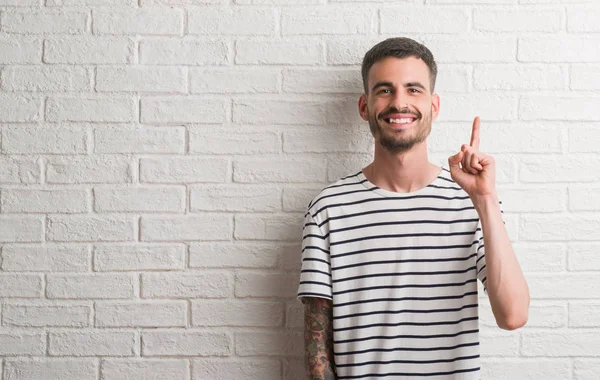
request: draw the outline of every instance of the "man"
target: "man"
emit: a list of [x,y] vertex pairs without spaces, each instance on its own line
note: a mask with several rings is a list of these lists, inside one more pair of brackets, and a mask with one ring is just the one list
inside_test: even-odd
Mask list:
[[326,188],[309,204],[304,226],[301,273],[298,296],[305,305],[305,336],[308,379],[480,379],[477,279],[482,282],[498,326],[509,331],[523,326],[528,319],[529,290],[505,229],[495,185],[495,163],[492,157],[479,151],[480,121],[475,117],[470,143],[448,159],[448,170],[428,162],[426,141],[440,108],[440,98],[434,91],[437,67],[431,52],[425,46],[406,38],[392,38],[377,44],[364,57],[362,68],[364,91],[358,102],[360,116],[368,122],[375,141],[374,160],[370,165]]

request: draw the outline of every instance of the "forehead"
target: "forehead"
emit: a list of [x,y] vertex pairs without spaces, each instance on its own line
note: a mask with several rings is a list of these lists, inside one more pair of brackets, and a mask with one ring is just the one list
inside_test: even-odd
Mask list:
[[429,79],[429,70],[427,64],[419,58],[415,57],[400,58],[392,57],[387,57],[376,62],[370,69],[368,73],[368,84],[370,89],[376,83],[382,81],[390,82],[398,85],[409,82],[419,82],[427,88],[430,88]]

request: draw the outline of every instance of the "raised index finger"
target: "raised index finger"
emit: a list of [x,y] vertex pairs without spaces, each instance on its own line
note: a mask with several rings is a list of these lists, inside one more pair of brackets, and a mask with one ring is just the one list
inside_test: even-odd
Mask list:
[[472,129],[472,133],[470,142],[470,146],[477,150],[479,150],[480,138],[480,119],[478,115],[474,120]]

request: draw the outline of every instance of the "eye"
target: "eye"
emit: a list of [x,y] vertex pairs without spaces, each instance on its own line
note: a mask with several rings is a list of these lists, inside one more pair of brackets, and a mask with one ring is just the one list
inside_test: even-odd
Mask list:
[[409,92],[416,93],[420,93],[421,91],[415,88],[411,88],[410,87]]
[[379,94],[383,93],[387,93],[386,94],[391,92],[391,90],[389,89],[383,89],[378,92]]

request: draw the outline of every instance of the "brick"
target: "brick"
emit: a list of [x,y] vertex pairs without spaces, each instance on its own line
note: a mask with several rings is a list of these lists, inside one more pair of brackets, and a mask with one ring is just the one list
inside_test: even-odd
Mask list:
[[140,181],[148,183],[194,183],[227,182],[231,176],[229,159],[225,158],[220,159],[214,158],[186,157],[162,157],[160,158],[142,158],[140,161]]
[[600,69],[600,65],[580,64],[572,64],[570,72],[570,88],[574,90],[600,90],[600,78],[597,74]]
[[203,4],[201,5],[208,4],[222,4],[224,0],[140,0],[140,5],[143,6],[171,5],[196,5]]
[[192,366],[192,380],[205,380],[209,379],[218,380],[242,379],[251,380],[280,380],[281,367],[279,360],[266,358],[262,358],[254,360],[237,360],[208,358],[206,359],[194,359]]
[[569,271],[581,271],[600,270],[600,260],[598,253],[600,250],[600,243],[570,243],[568,251],[568,267]]
[[484,357],[492,356],[505,357],[512,357],[517,356],[519,349],[519,337],[518,332],[512,331],[488,332],[484,330],[480,333],[481,351],[481,356]]
[[282,326],[284,310],[282,304],[278,302],[253,302],[241,301],[201,300],[199,301],[192,301],[192,325],[197,326],[235,326],[246,327],[250,326],[263,327],[267,327]]
[[132,6],[137,5],[137,0],[46,0],[46,6]]
[[91,316],[92,310],[91,305],[71,304],[63,304],[59,305],[46,302],[42,304],[5,304],[3,312],[3,325],[9,326],[30,327],[85,327],[90,325]]
[[[0,274],[0,297],[5,298],[38,298],[42,296],[42,279],[40,275],[24,274]],[[2,346],[0,344],[0,352]]]
[[428,4],[435,4],[439,5],[444,4],[516,4],[518,0],[427,0]]
[[95,245],[94,250],[94,269],[98,271],[133,271],[156,270],[179,270],[184,269],[185,263],[185,246],[182,244],[107,244],[103,245]]
[[230,211],[261,212],[271,212],[281,210],[281,191],[277,188],[270,186],[257,186],[253,185],[240,187],[241,186],[224,185],[226,186],[212,186],[192,187],[190,190],[190,208],[192,212],[205,211]]
[[426,12],[421,8],[412,8],[404,6],[399,8],[386,7],[380,14],[381,20],[381,34],[388,34],[421,33],[424,29],[429,33],[442,33],[446,34],[457,33],[467,33],[470,21],[468,13],[466,9],[457,9],[439,8],[429,7]]
[[[40,356],[45,354],[45,333],[41,332],[24,332],[13,330],[9,332],[0,332],[0,355],[4,356],[27,355],[35,355]],[[6,372],[10,369],[10,367],[7,362]]]
[[[38,63],[38,64],[42,62],[42,40],[29,37],[19,37],[10,35],[12,36],[0,37],[0,50],[2,53],[0,56],[0,64],[13,64],[30,63],[28,64]],[[21,0],[13,0],[20,3],[23,1]]]
[[81,272],[88,271],[91,254],[86,245],[56,245],[52,244],[38,245],[8,244],[3,246],[2,255],[3,256],[2,267],[3,271],[33,271],[56,272]]
[[52,157],[47,160],[46,178],[48,183],[63,183],[68,184],[91,183],[124,183],[131,182],[132,174],[131,164],[127,157],[109,156],[87,156],[80,157],[73,156],[69,157]]
[[525,361],[521,359],[495,359],[494,361],[486,360],[482,360],[481,371],[482,378],[488,378],[493,379],[496,374],[500,373],[507,378],[530,380],[541,378],[548,380],[561,380],[570,378],[571,369],[570,360],[561,359],[548,359],[536,358],[531,360]]
[[228,128],[219,128],[212,126],[194,126],[189,128],[189,145],[190,153],[209,154],[213,155],[217,154],[236,155],[279,153],[281,144],[281,138],[278,132],[270,131],[254,131],[244,127],[244,131],[236,130],[228,130]]
[[559,219],[555,216],[535,215],[521,216],[520,230],[519,232],[520,240],[540,241],[538,240],[557,241],[586,240],[597,240],[600,229],[600,218],[596,216],[583,214],[584,215],[561,215]]
[[136,121],[138,117],[137,105],[134,99],[130,97],[114,96],[110,97],[49,97],[46,106],[46,119],[53,122],[62,121],[79,121],[102,122],[125,122]]
[[299,274],[266,273],[238,272],[235,279],[235,295],[240,298],[249,297],[266,297],[291,298],[295,296],[297,291]]
[[281,262],[281,267],[284,271],[288,271],[296,273],[300,273],[301,267],[301,249],[302,249],[300,241],[298,241],[291,244],[286,245],[282,247]]
[[[373,161],[373,156],[370,154],[344,154],[346,155],[337,154],[334,160],[329,160],[327,167],[327,182],[334,182],[342,178],[356,173]],[[447,163],[447,156],[444,161]]]
[[594,359],[575,359],[573,363],[573,378],[577,380],[594,380],[597,376],[600,371],[600,360]]
[[284,360],[282,360],[283,370],[283,378],[281,379],[288,380],[304,380],[305,372],[305,358],[287,358]]
[[560,243],[532,243],[516,242],[512,244],[513,248],[516,253],[520,266],[524,272],[563,272],[566,268],[566,247]]
[[331,65],[360,65],[365,54],[372,46],[381,41],[369,38],[363,38],[359,39],[343,39],[327,40],[327,63]]
[[526,188],[503,188],[498,190],[502,199],[511,200],[503,203],[503,210],[506,212],[545,212],[543,213],[566,211],[567,195],[565,189],[555,188],[531,187]]
[[323,188],[324,187],[320,185],[315,186],[305,187],[293,187],[283,189],[283,211],[294,211],[301,212],[306,211],[308,205],[311,200],[318,195]]
[[597,356],[600,351],[600,347],[597,343],[600,339],[600,333],[596,331],[587,331],[565,330],[563,331],[545,332],[522,332],[522,349],[521,351],[523,356],[543,356],[547,357],[570,356]]
[[564,89],[566,81],[564,72],[560,66],[543,66],[535,64],[522,64],[518,65],[514,64],[499,64],[495,65],[488,65],[476,66],[474,70],[474,88],[482,90],[549,90]]
[[539,299],[561,299],[565,298],[574,299],[591,299],[595,298],[595,290],[600,284],[600,280],[597,275],[582,273],[560,273],[558,274],[529,274],[527,278],[532,298]]
[[74,216],[53,216],[48,218],[47,227],[47,237],[49,241],[135,241],[136,231],[137,218],[116,216]]
[[190,9],[188,13],[188,33],[192,35],[196,34],[203,35],[250,35],[254,36],[259,35],[274,35],[276,30],[276,13],[273,9],[265,8],[247,8],[241,7],[237,8],[223,7],[206,7],[201,9]]
[[119,380],[123,379],[134,380],[152,380],[167,379],[190,380],[190,375],[188,360],[172,359],[148,360],[149,359],[137,360],[118,360],[109,359],[101,361],[101,380]]
[[190,262],[190,267],[211,268],[274,268],[277,264],[281,249],[279,244],[270,244],[260,243],[252,244],[246,241],[242,244],[228,243],[192,243],[189,248]]
[[54,92],[87,91],[91,90],[90,81],[90,76],[87,69],[83,67],[63,67],[59,66],[53,67],[37,66],[10,66],[5,68],[2,72],[2,87],[8,91]]
[[238,356],[259,356],[263,355],[292,357],[297,356],[301,356],[304,354],[303,345],[303,335],[300,333],[286,332],[240,332],[235,335],[236,346],[235,349]]
[[232,350],[233,343],[230,335],[226,333],[222,333],[203,331],[198,331],[187,329],[183,330],[153,331],[144,331],[142,337],[142,356],[162,356],[166,355],[189,356],[229,356]]
[[98,371],[95,359],[38,359],[34,360],[28,359],[15,359],[6,361],[5,368],[6,380],[38,380],[42,379],[49,380],[96,380]]
[[80,213],[87,212],[88,206],[88,195],[86,190],[34,190],[6,189],[2,191],[1,204],[3,213]]
[[38,127],[20,126],[18,127],[9,127],[0,131],[4,153],[11,154],[79,154],[86,153],[87,135],[85,129],[76,127],[63,128],[47,127]]
[[234,0],[235,4],[270,5],[291,5],[312,4],[324,4],[325,0]]
[[27,95],[5,94],[0,94],[0,122],[26,122],[39,121],[41,118],[41,99]]
[[284,216],[270,214],[266,215],[247,215],[239,214],[235,216],[235,228],[234,235],[236,239],[243,240],[287,240],[292,241],[300,238],[299,233],[302,229],[303,221],[303,213],[297,214],[287,214]]
[[279,65],[316,65],[324,62],[323,47],[321,42],[314,41],[258,40],[237,40],[235,45],[236,49],[235,60],[235,64],[258,64],[262,65],[266,64]]
[[440,94],[451,92],[457,92],[462,93],[470,91],[472,79],[472,73],[473,69],[470,67],[462,65],[448,64],[438,65],[438,72],[434,89],[434,91]]
[[570,32],[582,32],[589,33],[600,32],[600,26],[597,21],[600,17],[600,9],[592,7],[579,7],[575,8],[567,8],[567,30]]
[[60,34],[84,34],[87,30],[88,16],[88,12],[78,11],[48,10],[33,10],[22,11],[3,12],[1,20],[3,31],[10,33],[45,34],[45,33]]
[[218,93],[222,94],[239,93],[278,93],[278,78],[279,74],[278,70],[258,68],[246,69],[233,69],[229,68],[225,69],[221,69],[192,68],[190,71],[190,89],[191,93]]
[[600,323],[597,319],[598,312],[600,312],[600,302],[580,301],[576,301],[572,302],[569,302],[569,327],[600,327]]
[[[211,240],[230,240],[232,233],[232,225],[231,216],[224,214],[204,214],[200,215],[172,216],[143,216],[141,224],[141,241],[188,241]],[[194,225],[194,229],[189,227]]]
[[145,123],[196,123],[205,124],[226,122],[229,105],[225,100],[182,97],[173,96],[168,98],[148,98],[142,99],[141,110],[141,121]]
[[594,156],[573,156],[558,157],[546,156],[525,158],[521,159],[519,177],[520,181],[525,183],[530,182],[535,182],[539,183],[544,182],[550,183],[571,182],[592,182],[600,180],[600,173],[586,169],[600,164],[600,159]]
[[140,42],[140,48],[139,59],[141,64],[168,65],[223,65],[228,63],[229,59],[229,45],[226,40],[218,39],[196,39],[185,37],[181,39],[154,38],[156,39],[142,39]]
[[94,17],[93,29],[95,34],[158,35],[174,35],[179,36],[183,35],[183,25],[184,13],[182,9],[175,9],[164,7],[159,9],[144,8],[140,9],[132,9],[118,10],[114,9],[105,10],[97,9],[93,10],[93,19]]
[[595,153],[597,150],[597,144],[595,143],[600,136],[600,126],[589,126],[577,125],[577,126],[568,130],[568,138],[569,152],[574,153]]
[[171,273],[146,273],[142,274],[142,298],[228,298],[232,293],[233,287],[228,275],[224,273],[208,272],[175,272]]
[[44,45],[44,62],[49,63],[82,64],[128,64],[133,62],[134,50],[134,43],[132,39],[121,37],[87,37],[73,37],[57,39],[46,39]]
[[109,187],[94,188],[94,209],[98,212],[183,212],[185,209],[185,187],[163,187],[155,188],[149,187],[141,188],[116,188],[113,186]]
[[520,119],[527,120],[564,120],[564,110],[569,109],[569,121],[600,121],[600,117],[594,112],[599,98],[590,97],[558,96],[533,95],[522,97],[520,102],[519,111]]
[[95,327],[186,327],[187,305],[186,301],[172,301],[170,302],[138,302],[134,303],[114,302],[96,302],[95,323]]
[[0,6],[15,6],[19,7],[20,6],[24,7],[31,6],[31,7],[40,5],[40,2],[37,0],[0,0]]
[[298,93],[345,93],[360,94],[362,91],[362,81],[359,69],[327,69],[323,70],[307,69],[291,69],[284,71],[283,78],[283,89],[285,92]]
[[517,42],[515,38],[509,37],[497,37],[493,38],[487,37],[443,37],[431,37],[425,38],[423,42],[432,52],[437,62],[442,63],[453,63],[462,62],[466,63],[485,62],[515,62],[516,58]]
[[21,242],[41,242],[43,235],[43,222],[41,218],[28,216],[8,216],[4,215],[0,217],[0,243]]
[[300,130],[283,131],[283,151],[287,153],[313,153],[356,152],[367,151],[373,144],[373,140],[368,127],[364,126],[358,127],[344,127],[321,129],[304,128]]
[[474,29],[482,31],[495,32],[556,32],[562,29],[562,24],[563,12],[560,10],[551,10],[531,9],[529,12],[524,9],[514,10],[494,10],[474,9],[473,20]]
[[40,161],[36,159],[19,159],[12,157],[0,157],[0,183],[6,184],[33,183],[39,183],[41,174]]
[[185,67],[156,67],[138,66],[136,67],[98,67],[96,77],[96,90],[102,92],[106,91],[123,92],[135,92],[182,93],[187,91],[187,73]]
[[513,120],[517,118],[518,100],[517,96],[502,94],[487,94],[483,96],[480,94],[449,94],[445,98],[441,107],[439,117],[439,121],[467,121],[472,122],[475,116],[480,116],[482,120],[495,121],[502,121]]
[[181,127],[145,127],[137,128],[110,127],[106,128],[96,128],[94,131],[94,153],[185,153],[185,128]]
[[50,356],[134,356],[136,353],[136,347],[139,343],[135,332],[125,331],[100,331],[96,330],[84,331],[73,331],[48,332],[49,347],[48,351]]
[[[482,126],[480,150],[488,154],[503,153],[563,153],[563,131],[566,127],[564,123],[532,122],[483,122]],[[472,122],[435,122],[428,144],[432,151],[446,152],[449,146],[458,151],[462,143],[469,143]],[[447,160],[443,165],[447,166]]]
[[371,25],[372,13],[364,9],[360,10],[339,8],[325,8],[303,7],[305,8],[282,9],[282,31],[283,35],[356,35],[366,35],[371,29]]
[[247,183],[268,182],[314,182],[325,181],[326,177],[326,165],[322,158],[320,157],[311,159],[305,158],[266,158],[235,160],[233,166],[233,178],[235,182]]
[[[588,36],[583,37],[579,36],[563,36],[559,37],[553,36],[547,37],[524,37],[519,39],[517,57],[520,62],[546,62],[550,63],[557,62],[600,62],[600,50],[597,49],[600,43],[600,38],[596,37]],[[577,113],[569,113],[574,117]]]
[[570,186],[569,189],[569,211],[596,211],[600,210],[600,197],[598,191],[600,190],[600,186]]
[[286,306],[286,327],[294,329],[300,329],[304,328],[304,305],[296,300]]
[[122,299],[131,298],[136,294],[137,281],[137,277],[125,274],[71,274],[57,275],[47,275],[47,279],[46,294],[48,298],[75,299],[84,299],[88,298],[103,299]]

